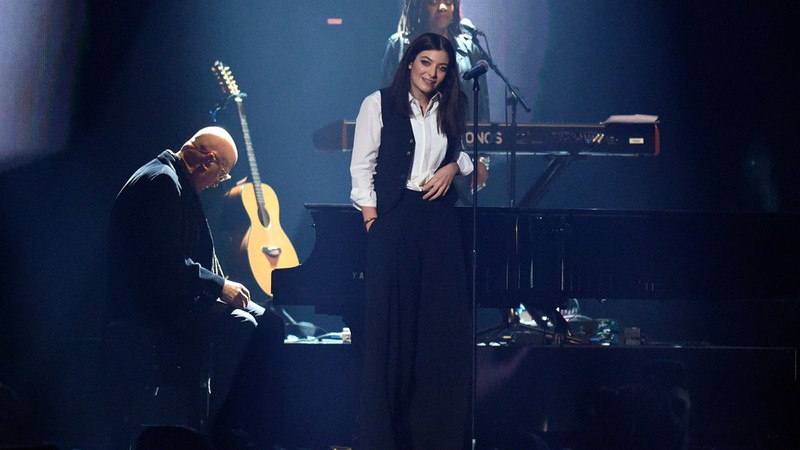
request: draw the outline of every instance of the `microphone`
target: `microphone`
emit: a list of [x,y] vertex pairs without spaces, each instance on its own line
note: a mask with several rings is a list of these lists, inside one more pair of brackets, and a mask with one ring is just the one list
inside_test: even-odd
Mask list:
[[474,79],[484,74],[488,71],[489,67],[488,63],[484,60],[479,60],[474,66],[463,74],[463,79],[466,80]]
[[479,29],[472,23],[470,19],[466,18],[462,18],[460,22],[461,27],[473,35],[473,37],[477,35],[485,36],[484,32]]

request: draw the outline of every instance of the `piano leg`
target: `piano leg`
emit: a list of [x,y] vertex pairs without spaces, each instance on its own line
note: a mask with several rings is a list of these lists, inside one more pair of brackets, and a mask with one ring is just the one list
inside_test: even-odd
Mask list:
[[566,320],[559,311],[556,310],[552,312],[551,318],[554,325],[553,338],[553,343],[559,345],[566,343],[580,343],[579,341],[575,342],[571,338],[571,334]]

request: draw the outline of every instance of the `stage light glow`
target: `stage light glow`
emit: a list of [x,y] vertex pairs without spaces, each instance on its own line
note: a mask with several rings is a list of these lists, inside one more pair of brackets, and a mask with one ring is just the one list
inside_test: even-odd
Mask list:
[[[546,0],[504,0],[490,2],[462,1],[461,9],[462,17],[467,18],[486,35],[478,37],[480,44],[485,47],[487,43],[495,63],[514,86],[527,103],[532,104],[539,92],[538,72],[542,66],[548,43],[549,23],[549,8]],[[500,78],[494,74],[487,76],[491,116],[493,122],[505,122],[507,109],[505,86]],[[523,117],[524,110],[519,107],[520,122],[531,122],[531,117]]]
[[79,36],[83,25],[85,8],[82,1],[63,2],[56,0],[10,0],[0,2],[0,60],[4,62],[0,67],[0,97],[5,102],[0,110],[0,172],[38,159],[61,150],[64,146],[69,133],[70,111],[77,58]]

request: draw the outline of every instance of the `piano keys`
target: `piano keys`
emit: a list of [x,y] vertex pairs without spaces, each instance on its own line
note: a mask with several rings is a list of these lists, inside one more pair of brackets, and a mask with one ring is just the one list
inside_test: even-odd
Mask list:
[[[660,139],[657,116],[612,116],[604,122],[596,124],[479,124],[477,136],[472,126],[468,127],[464,141],[469,149],[478,140],[480,152],[485,154],[508,153],[512,151],[521,156],[622,156],[626,157],[641,156],[657,156],[660,152]],[[348,120],[338,120],[312,133],[313,141],[317,149],[329,151],[351,151],[356,121]]]

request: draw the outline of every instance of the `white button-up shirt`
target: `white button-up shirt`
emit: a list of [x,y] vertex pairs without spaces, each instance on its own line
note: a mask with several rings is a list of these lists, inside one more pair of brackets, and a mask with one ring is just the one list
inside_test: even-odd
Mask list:
[[[381,140],[382,120],[380,91],[376,91],[363,101],[356,120],[351,163],[352,188],[350,197],[355,207],[367,206],[372,207],[378,206],[373,179]],[[409,100],[413,115],[410,119],[415,142],[415,153],[410,175],[405,186],[410,190],[421,191],[424,184],[431,179],[446,155],[448,141],[446,135],[439,132],[437,125],[437,114],[439,105],[438,94],[430,100],[427,111],[423,114],[419,102],[409,94]],[[463,150],[456,159],[461,175],[469,175],[473,169],[472,161]]]

